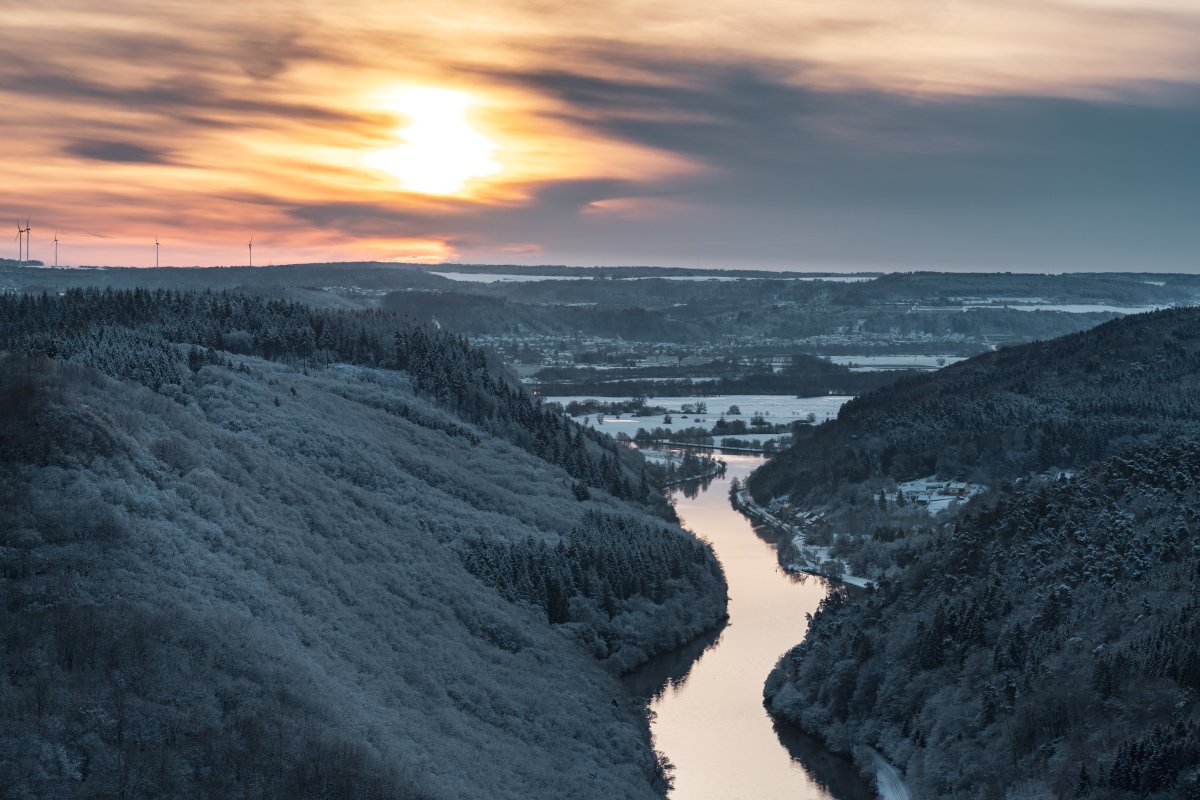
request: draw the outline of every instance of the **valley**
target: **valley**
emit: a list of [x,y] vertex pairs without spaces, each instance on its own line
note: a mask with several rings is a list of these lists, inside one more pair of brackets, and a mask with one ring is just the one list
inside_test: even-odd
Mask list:
[[1200,0],[1114,0],[794,3],[733,0],[294,2],[73,0],[11,4],[0,22],[1,243],[0,268],[0,800],[1200,800]]
[[[697,785],[721,785],[723,796],[871,797],[873,781],[902,781],[917,796],[1005,798],[1006,786],[1119,800],[1192,786],[1196,753],[1193,506],[1197,313],[1183,306],[1130,316],[1059,310],[969,309],[1005,320],[1004,342],[938,328],[942,305],[905,312],[938,334],[916,349],[894,325],[878,339],[870,327],[894,312],[870,310],[859,325],[778,348],[754,319],[737,334],[638,329],[624,312],[612,340],[559,301],[654,280],[703,296],[709,285],[747,299],[826,286],[806,325],[844,313],[829,293],[890,280],[827,281],[705,276],[455,282],[430,270],[321,266],[222,273],[219,291],[191,291],[218,272],[146,273],[147,288],[113,288],[138,276],[114,270],[5,271],[10,288],[0,299],[3,427],[8,718],[17,732],[4,746],[41,770],[2,775],[25,793],[83,797],[132,780],[141,792],[165,797],[182,784],[211,797],[254,787],[264,797],[479,797],[523,796],[529,785],[579,796],[701,797]],[[489,291],[526,290],[503,334],[431,309],[455,307],[462,283]],[[1114,305],[1129,280],[1058,277],[1027,301]],[[1187,281],[1165,280],[1142,292],[1148,304],[1185,304]],[[181,783],[177,775],[203,762],[225,768]],[[747,726],[740,748],[714,733]],[[1011,304],[1018,279],[999,279]],[[1049,330],[1068,335],[1021,344]]]

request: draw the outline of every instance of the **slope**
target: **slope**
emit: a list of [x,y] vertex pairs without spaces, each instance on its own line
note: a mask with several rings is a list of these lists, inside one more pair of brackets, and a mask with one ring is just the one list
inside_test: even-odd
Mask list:
[[1200,797],[1200,540],[1200,441],[1143,445],[1098,464],[1071,479],[1036,481],[979,498],[959,525],[936,538],[897,579],[857,597],[835,592],[813,617],[806,640],[783,657],[768,680],[765,691],[770,711],[821,735],[837,749],[853,752],[870,764],[869,744],[903,767],[916,796],[982,799],[1008,797],[1169,798]]
[[[724,581],[709,551],[657,515],[655,505],[615,497],[598,485],[580,502],[576,484],[617,470],[604,443],[552,425],[544,413],[496,390],[501,386],[468,346],[385,315],[339,315],[233,295],[81,293],[69,297],[3,301],[5,346],[10,350],[52,352],[57,358],[12,354],[0,366],[0,568],[3,572],[0,781],[10,797],[654,797],[663,780],[638,706],[625,700],[612,674],[717,623],[724,614]],[[558,545],[605,534],[604,545],[647,576],[592,569],[552,612],[543,597],[503,594],[467,569],[477,551],[539,542],[569,572],[580,551]],[[308,337],[272,339],[266,329],[303,318],[323,345],[300,357]],[[275,361],[206,348],[214,336],[237,349],[273,352]],[[357,360],[405,359],[406,370],[345,363]],[[432,369],[455,351],[471,369]],[[646,564],[644,555],[668,552],[680,557],[674,564]]]

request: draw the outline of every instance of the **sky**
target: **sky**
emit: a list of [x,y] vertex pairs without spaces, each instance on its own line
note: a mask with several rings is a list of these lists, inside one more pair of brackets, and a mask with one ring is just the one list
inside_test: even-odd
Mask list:
[[643,265],[822,270],[1200,271],[1200,0],[621,0],[572,2],[471,0],[262,0],[104,0],[0,1],[0,219],[10,234],[0,256],[17,258],[16,224],[30,220],[30,256],[53,264],[55,236],[61,264],[152,266],[157,238],[162,265],[229,264],[253,264],[364,260],[522,264]]

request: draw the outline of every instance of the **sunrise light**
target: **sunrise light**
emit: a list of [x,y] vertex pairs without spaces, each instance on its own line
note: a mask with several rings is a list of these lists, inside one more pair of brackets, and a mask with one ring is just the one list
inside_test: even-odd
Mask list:
[[468,94],[451,90],[424,87],[403,90],[392,95],[393,109],[408,122],[398,133],[400,144],[395,147],[375,152],[368,156],[367,163],[396,177],[402,189],[423,194],[452,195],[461,193],[472,180],[497,174],[503,167],[492,157],[497,145],[472,127],[468,113],[473,100]]

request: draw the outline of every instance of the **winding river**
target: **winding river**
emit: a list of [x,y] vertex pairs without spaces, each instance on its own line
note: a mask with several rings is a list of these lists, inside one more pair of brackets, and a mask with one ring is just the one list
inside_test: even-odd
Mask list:
[[724,568],[729,583],[729,622],[723,629],[682,650],[656,659],[628,678],[631,689],[646,699],[654,715],[651,727],[656,748],[674,765],[671,800],[873,800],[877,796],[871,785],[857,775],[847,760],[829,752],[815,739],[775,724],[762,705],[762,684],[779,656],[805,636],[806,614],[813,612],[829,588],[826,580],[790,574],[778,567],[770,529],[757,526],[730,506],[728,494],[731,479],[743,480],[763,461],[759,457],[726,455],[727,473],[704,486],[676,490],[676,509],[684,525],[710,542]]

